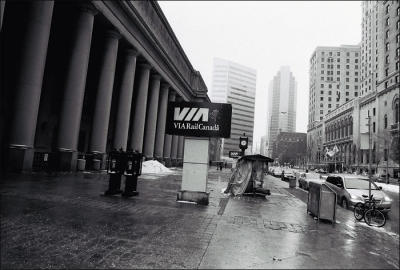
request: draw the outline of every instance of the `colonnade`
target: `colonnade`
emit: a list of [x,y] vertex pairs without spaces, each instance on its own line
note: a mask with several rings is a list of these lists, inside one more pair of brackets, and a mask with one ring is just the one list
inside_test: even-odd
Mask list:
[[[100,58],[96,81],[92,82],[96,89],[95,98],[92,102],[93,108],[90,137],[87,148],[89,153],[105,156],[108,150],[113,148],[126,150],[130,148],[144,154],[147,159],[159,159],[173,165],[183,158],[183,136],[172,136],[165,134],[166,113],[168,101],[184,100],[141,54],[111,25],[99,33],[103,33],[103,48]],[[7,91],[14,92],[8,119],[4,120],[9,128],[3,137],[7,139],[8,157],[9,165],[17,170],[31,170],[35,153],[35,139],[46,63],[52,23],[56,2],[48,1],[33,1],[27,6],[29,15],[23,39],[26,45],[21,48],[15,83],[7,85]],[[61,89],[57,89],[62,96],[57,116],[58,120],[52,150],[59,170],[75,170],[78,156],[78,146],[85,93],[87,89],[88,68],[90,61],[94,28],[104,26],[95,24],[98,11],[88,2],[76,6],[74,10],[77,14],[72,36],[68,37],[71,41],[67,64],[62,67],[64,78]],[[1,6],[7,18],[9,2]],[[11,27],[2,17],[1,27]],[[113,98],[117,99],[115,103],[115,117],[112,113]],[[114,130],[110,129],[110,121],[114,121]]]

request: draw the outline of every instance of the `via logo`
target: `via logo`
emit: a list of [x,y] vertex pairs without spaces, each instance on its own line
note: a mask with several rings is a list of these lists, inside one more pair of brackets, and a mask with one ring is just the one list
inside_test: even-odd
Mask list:
[[199,121],[208,122],[208,117],[209,109],[207,108],[192,108],[186,107],[182,108],[182,111],[179,107],[175,107],[174,114],[174,121]]

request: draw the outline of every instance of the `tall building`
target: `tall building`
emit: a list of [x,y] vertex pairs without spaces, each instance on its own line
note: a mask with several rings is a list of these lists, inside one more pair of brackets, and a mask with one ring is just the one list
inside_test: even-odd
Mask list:
[[339,47],[317,47],[311,57],[309,74],[310,78],[309,88],[309,129],[315,121],[321,121],[325,115],[341,105],[358,96],[360,89],[360,73],[361,69],[360,56],[360,46],[356,45],[343,45]]
[[268,132],[267,136],[268,141],[267,152],[267,156],[273,156],[273,145],[279,132],[295,132],[296,126],[296,112],[297,90],[297,83],[293,75],[288,66],[282,66],[276,75],[270,83],[268,95]]
[[214,62],[212,84],[212,91],[210,97],[213,102],[228,103],[232,104],[232,114],[231,137],[221,141],[221,154],[226,157],[229,155],[229,151],[235,151],[239,150],[239,137],[245,134],[249,139],[249,150],[250,152],[253,142],[254,114],[256,86],[256,70],[230,61],[218,58],[214,58]]
[[[399,96],[400,90],[399,67],[400,45],[400,12],[399,1],[362,1],[362,8],[361,74],[359,97],[342,105],[323,116],[322,121],[309,121],[307,136],[307,158],[309,167],[326,167],[331,171],[335,169],[357,171],[367,171],[370,162],[372,173],[387,174],[398,178],[400,159],[400,140],[399,129],[400,119]],[[336,146],[339,151],[335,156],[329,157],[324,153]],[[369,133],[371,137],[371,144],[368,143]],[[368,117],[370,121],[370,132],[368,125]],[[310,87],[310,105],[311,103],[311,85]],[[369,157],[369,148],[371,148],[371,157]]]

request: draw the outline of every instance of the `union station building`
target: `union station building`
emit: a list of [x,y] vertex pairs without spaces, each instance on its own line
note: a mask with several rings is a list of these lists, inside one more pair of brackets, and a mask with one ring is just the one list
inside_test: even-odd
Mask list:
[[199,72],[192,66],[157,2],[149,1],[1,1],[1,116],[0,120],[1,162],[2,170],[23,171],[40,170],[45,161],[57,171],[76,171],[77,159],[85,159],[87,168],[93,167],[93,160],[100,160],[101,168],[105,168],[107,154],[111,149],[136,150],[144,154],[147,159],[158,159],[169,165],[176,165],[182,161],[184,141],[182,136],[165,135],[165,124],[168,101],[183,101],[210,102],[205,84]]

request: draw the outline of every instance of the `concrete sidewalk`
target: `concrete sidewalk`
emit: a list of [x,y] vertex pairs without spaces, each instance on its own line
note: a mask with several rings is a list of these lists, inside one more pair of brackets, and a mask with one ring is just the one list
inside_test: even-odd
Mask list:
[[339,216],[337,224],[317,222],[306,212],[306,204],[288,192],[287,183],[271,177],[264,183],[273,193],[268,199],[247,197],[230,197],[220,192],[226,186],[230,171],[209,171],[210,206],[202,206],[176,202],[176,195],[181,183],[181,169],[171,175],[143,175],[138,182],[139,196],[134,198],[106,197],[100,195],[107,189],[108,181],[107,175],[91,174],[82,174],[46,177],[42,175],[8,175],[1,185],[1,268],[204,268],[358,268],[399,268],[399,237],[355,222],[347,216]]

